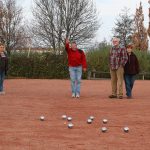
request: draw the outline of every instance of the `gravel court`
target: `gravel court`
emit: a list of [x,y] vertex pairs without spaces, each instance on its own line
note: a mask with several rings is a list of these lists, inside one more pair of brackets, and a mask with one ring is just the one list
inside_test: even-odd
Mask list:
[[[98,149],[107,150],[149,150],[150,144],[150,116],[149,118],[150,110],[150,81],[144,81],[140,80],[136,81],[133,91],[133,99],[129,100],[125,98],[122,100],[116,99],[112,100],[108,99],[108,95],[111,93],[110,80],[83,80],[81,90],[81,99],[72,99],[70,92],[70,80],[48,80],[16,79],[18,80],[10,79],[5,81],[6,95],[0,95],[0,115],[1,119],[0,126],[0,150],[74,150],[100,150]],[[67,129],[67,121],[61,120],[61,115],[65,114],[73,118],[72,122],[74,125],[73,129]],[[92,124],[86,124],[87,118],[92,114],[95,118]],[[106,133],[101,133],[101,127],[105,126],[109,129]],[[123,126],[129,126],[129,133],[123,133]],[[39,119],[41,115],[45,115],[45,121],[40,121]],[[104,118],[108,119],[108,123],[103,125],[102,121]]]

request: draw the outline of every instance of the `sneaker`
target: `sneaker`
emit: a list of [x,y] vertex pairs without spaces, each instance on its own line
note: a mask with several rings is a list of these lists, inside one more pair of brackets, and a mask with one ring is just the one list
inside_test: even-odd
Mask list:
[[5,91],[1,91],[0,94],[1,95],[5,95]]
[[115,95],[110,95],[109,98],[117,98],[117,96]]
[[72,93],[72,98],[75,98],[75,93]]
[[78,94],[76,94],[76,98],[80,98],[80,95]]

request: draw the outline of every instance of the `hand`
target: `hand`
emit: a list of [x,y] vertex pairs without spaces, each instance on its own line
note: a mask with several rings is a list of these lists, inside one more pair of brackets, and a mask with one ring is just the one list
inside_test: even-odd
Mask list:
[[86,72],[88,70],[85,68],[83,68],[83,71]]
[[67,38],[65,42],[68,43],[69,43],[69,39]]

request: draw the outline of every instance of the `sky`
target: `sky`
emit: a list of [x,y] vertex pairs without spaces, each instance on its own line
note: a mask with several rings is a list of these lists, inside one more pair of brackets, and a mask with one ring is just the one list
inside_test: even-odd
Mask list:
[[[94,0],[93,1],[97,9],[99,15],[98,16],[101,24],[102,24],[100,28],[97,32],[95,39],[95,41],[99,42],[105,39],[106,39],[109,43],[113,35],[112,32],[112,28],[116,25],[114,24],[116,19],[121,12],[121,10],[125,7],[129,8],[130,10],[129,14],[135,14],[136,8],[138,8],[140,4],[140,1],[142,2],[144,17],[145,17],[144,24],[147,29],[149,20],[148,15],[148,9],[150,6],[150,4],[148,4],[148,0]],[[17,0],[18,5],[21,5],[23,8],[24,14],[27,18],[31,18],[32,12],[31,14],[31,9],[34,3],[33,0]]]

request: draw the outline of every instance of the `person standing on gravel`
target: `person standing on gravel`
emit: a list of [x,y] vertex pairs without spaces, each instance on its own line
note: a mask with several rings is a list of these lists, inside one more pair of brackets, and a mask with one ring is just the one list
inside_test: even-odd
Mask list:
[[127,53],[125,47],[121,46],[120,41],[120,39],[116,37],[114,37],[112,41],[113,46],[112,47],[110,51],[109,60],[110,72],[111,78],[112,94],[108,97],[111,98],[117,98],[117,86],[118,88],[118,98],[121,99],[123,98],[123,88],[124,72],[124,67],[127,62],[128,58]]

